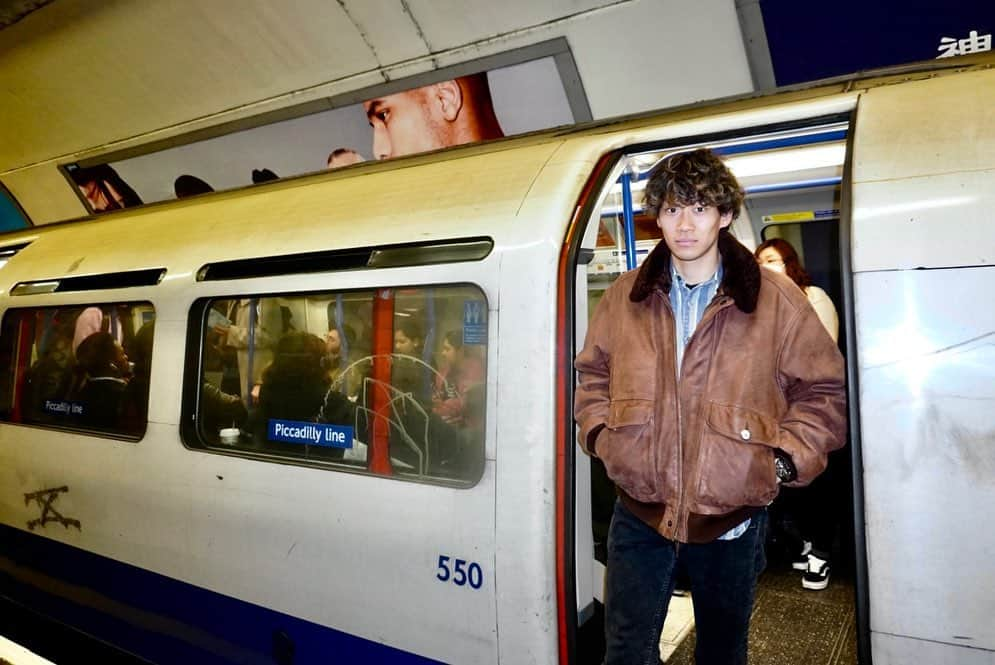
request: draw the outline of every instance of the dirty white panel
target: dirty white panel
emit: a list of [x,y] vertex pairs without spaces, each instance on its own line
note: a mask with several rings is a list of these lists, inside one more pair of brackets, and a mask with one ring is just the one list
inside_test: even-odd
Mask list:
[[906,665],[910,663],[927,663],[931,665],[995,665],[995,652],[970,648],[969,646],[952,646],[897,636],[872,633],[872,645],[874,657],[874,665]]
[[[860,373],[860,397],[870,588],[871,630],[977,649],[995,650],[995,566],[991,565],[995,542],[991,511],[995,503],[995,311],[990,304],[995,285],[995,266],[946,270],[894,271],[857,274],[855,287]],[[969,662],[915,658],[896,662]]]
[[995,264],[995,169],[980,171],[966,171],[896,180],[858,183],[853,186],[853,264],[856,271],[901,268],[941,267]]
[[876,88],[862,96],[856,125],[855,148],[853,160],[853,180],[857,183],[965,171],[995,169],[995,70],[984,70],[957,76]]

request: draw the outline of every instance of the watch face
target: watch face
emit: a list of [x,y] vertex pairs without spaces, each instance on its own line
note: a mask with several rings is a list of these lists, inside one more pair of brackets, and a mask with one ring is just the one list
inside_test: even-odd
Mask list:
[[783,459],[779,458],[775,458],[775,468],[777,477],[781,480],[785,480],[789,478],[791,473],[789,469]]

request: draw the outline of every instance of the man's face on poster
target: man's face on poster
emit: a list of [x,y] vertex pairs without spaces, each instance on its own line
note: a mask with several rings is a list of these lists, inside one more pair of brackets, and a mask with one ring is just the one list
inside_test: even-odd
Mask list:
[[451,143],[447,138],[446,118],[443,103],[434,93],[435,85],[377,98],[364,103],[364,108],[373,131],[373,153],[378,160],[448,147]]

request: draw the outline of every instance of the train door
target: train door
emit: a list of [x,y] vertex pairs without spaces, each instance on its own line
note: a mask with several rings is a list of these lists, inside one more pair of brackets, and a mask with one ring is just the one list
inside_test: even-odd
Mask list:
[[[647,143],[623,155],[602,191],[601,198],[582,240],[578,273],[576,330],[577,350],[583,342],[587,321],[606,289],[622,272],[639,266],[661,237],[654,219],[643,213],[642,192],[652,166],[673,152],[707,146],[723,157],[746,191],[746,204],[731,231],[751,251],[768,237],[783,236],[799,246],[799,253],[842,320],[844,312],[838,226],[849,130],[849,113],[772,127],[758,127],[652,145]],[[846,464],[849,449],[843,450],[837,485],[830,491],[839,497],[831,514],[823,514],[821,520],[832,520],[833,571],[831,580],[823,591],[802,587],[803,572],[791,567],[804,542],[786,503],[768,541],[769,565],[759,584],[750,643],[771,645],[804,644],[800,651],[786,654],[792,662],[851,663],[856,661],[856,636],[854,602],[852,501]],[[599,662],[602,639],[602,600],[608,532],[615,495],[614,488],[599,460],[585,460],[577,464],[578,489],[590,494],[590,563],[578,565],[578,575],[590,571],[593,619],[579,629],[579,662]],[[660,645],[661,659],[669,663],[693,663],[694,615],[689,596],[679,590],[672,599]],[[823,500],[804,495],[799,501],[820,505]]]
[[992,593],[995,533],[988,522],[995,495],[995,323],[992,295],[995,290],[995,194],[995,71],[988,69],[872,89],[862,97],[855,130],[853,158],[853,280],[856,350],[859,354],[859,391],[866,508],[871,640],[875,663],[930,663],[989,664],[995,661],[995,597]]

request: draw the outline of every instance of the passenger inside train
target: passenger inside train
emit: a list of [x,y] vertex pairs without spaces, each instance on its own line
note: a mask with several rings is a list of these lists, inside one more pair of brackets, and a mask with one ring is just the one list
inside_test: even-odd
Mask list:
[[102,303],[83,307],[21,309],[4,316],[2,334],[28,341],[29,347],[16,356],[20,371],[4,374],[5,389],[15,397],[0,418],[13,422],[34,423],[69,429],[93,430],[131,438],[139,437],[145,429],[154,313],[147,304]]
[[[382,322],[373,320],[373,292],[274,295],[209,302],[201,335],[205,348],[197,445],[240,453],[280,457],[313,463],[334,463],[362,471],[373,465],[371,447],[387,449],[391,473],[434,482],[473,483],[483,465],[485,349],[481,332],[486,319],[459,328],[468,302],[478,310],[479,295],[464,287],[398,290],[396,315],[390,321],[390,345],[382,348],[375,330]],[[237,371],[240,401],[247,415],[236,413],[229,418],[218,415],[232,399],[222,387],[217,357],[225,346],[238,353]],[[234,428],[240,432],[236,440],[221,434]],[[277,328],[275,312],[287,312]],[[366,339],[356,336],[356,329],[363,331]],[[242,371],[255,378],[247,382]]]
[[[838,326],[833,303],[841,303],[839,236],[840,184],[847,127],[841,123],[829,123],[817,129],[756,139],[734,137],[705,144],[721,156],[741,183],[745,196],[739,219],[732,224],[732,233],[752,251],[760,264],[777,271],[786,251],[773,256],[774,246],[794,245],[797,263],[809,266],[809,280],[804,284],[795,282],[808,296],[834,342]],[[853,523],[846,516],[853,497],[849,481],[849,449],[829,453],[829,468],[807,489],[782,488],[782,495],[769,510],[770,521],[765,540],[767,571],[758,579],[758,605],[751,629],[751,642],[779,632],[775,607],[793,607],[800,622],[828,605],[845,605],[853,592]],[[587,265],[588,286],[586,316],[591,316],[609,286],[629,269],[638,268],[660,240],[660,231],[640,200],[652,168],[674,152],[696,148],[693,144],[670,150],[651,150],[628,155],[626,164],[632,175],[618,178],[602,200],[596,240],[592,234],[593,257]],[[607,573],[603,566],[608,558],[608,532],[617,493],[600,460],[592,459],[590,477],[592,528],[596,575],[594,594],[601,598]],[[659,641],[661,659],[668,663],[693,663],[699,627],[689,597],[675,591]],[[814,602],[802,598],[829,587],[830,563],[840,571],[831,594]],[[842,615],[838,624],[832,622],[823,627],[829,635],[845,634],[852,620]],[[591,631],[598,634],[605,619],[598,619]],[[816,554],[810,559],[814,545],[804,546],[818,539]],[[591,641],[598,644],[604,638],[595,634]],[[626,228],[631,228],[632,238],[626,237]]]

